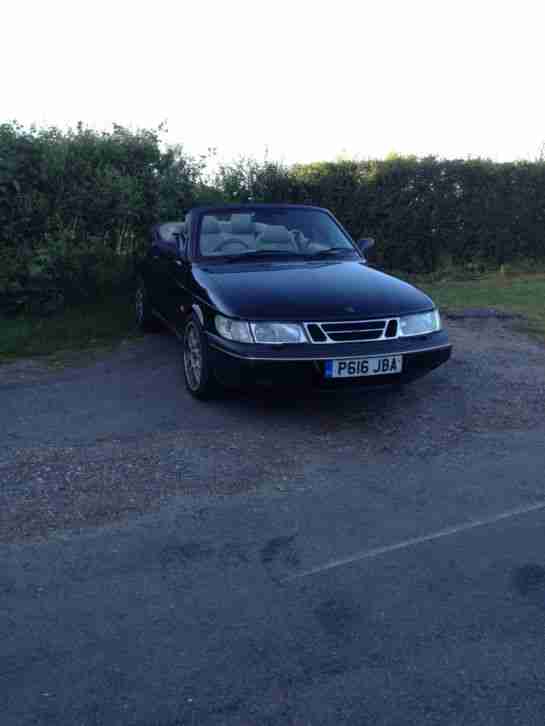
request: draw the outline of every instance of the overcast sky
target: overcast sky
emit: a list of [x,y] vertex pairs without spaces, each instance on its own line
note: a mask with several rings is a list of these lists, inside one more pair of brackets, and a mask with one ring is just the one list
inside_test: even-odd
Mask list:
[[339,155],[380,158],[391,152],[449,157],[485,156],[498,160],[535,158],[545,139],[545,3],[541,0],[457,0],[358,0],[290,0],[165,1],[81,0],[4,0],[0,16],[0,120],[18,119],[24,123],[75,125],[79,120],[98,128],[111,128],[112,121],[132,127],[154,127],[164,120],[168,123],[168,141],[182,144],[194,154],[215,146],[224,159],[250,154],[262,158],[268,146],[270,157],[288,162],[333,159]]

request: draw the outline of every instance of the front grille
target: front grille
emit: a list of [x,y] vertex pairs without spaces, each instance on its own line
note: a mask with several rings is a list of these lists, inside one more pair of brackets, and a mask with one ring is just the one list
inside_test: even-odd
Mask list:
[[398,319],[384,319],[357,321],[312,323],[305,324],[309,336],[313,343],[361,342],[396,338],[398,334]]

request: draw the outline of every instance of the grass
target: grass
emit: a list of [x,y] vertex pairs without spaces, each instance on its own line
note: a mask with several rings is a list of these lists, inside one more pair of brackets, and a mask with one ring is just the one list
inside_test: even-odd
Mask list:
[[413,277],[408,280],[418,286],[431,296],[441,310],[448,312],[454,312],[470,308],[489,308],[525,316],[516,327],[545,341],[545,274],[519,274],[512,276],[499,273],[493,273],[471,280],[447,279],[440,280],[423,277]]
[[[133,310],[129,295],[106,298],[98,302],[67,308],[60,314],[44,318],[22,315],[12,318],[0,318],[0,364],[22,357],[59,356],[67,352],[82,351],[113,346],[122,339],[136,335]],[[56,362],[50,358],[50,362]]]
[[[122,339],[136,336],[130,295],[106,298],[98,303],[66,308],[63,313],[49,318],[38,318],[24,315],[9,319],[0,318],[0,363],[23,357],[48,356],[49,363],[61,362],[66,353],[112,347]],[[545,273],[506,275],[498,273],[490,274],[474,279],[462,280],[459,273],[452,277],[439,278],[422,276],[405,278],[428,293],[444,312],[454,312],[469,308],[492,308],[525,316],[516,324],[518,328],[545,341]]]

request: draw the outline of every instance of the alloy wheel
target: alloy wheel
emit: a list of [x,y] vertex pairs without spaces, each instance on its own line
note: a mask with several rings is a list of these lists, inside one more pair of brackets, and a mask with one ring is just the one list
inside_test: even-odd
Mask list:
[[187,380],[189,385],[192,390],[197,390],[201,382],[203,362],[202,359],[202,347],[199,332],[193,322],[189,322],[186,328],[184,340],[184,363]]

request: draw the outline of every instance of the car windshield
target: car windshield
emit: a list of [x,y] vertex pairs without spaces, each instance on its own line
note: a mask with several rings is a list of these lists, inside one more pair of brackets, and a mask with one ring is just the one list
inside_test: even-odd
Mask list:
[[321,257],[330,255],[357,254],[351,241],[327,213],[314,209],[294,208],[249,209],[241,211],[217,211],[204,214],[201,222],[198,247],[200,255],[207,258],[224,257],[238,259],[285,255],[290,256]]

